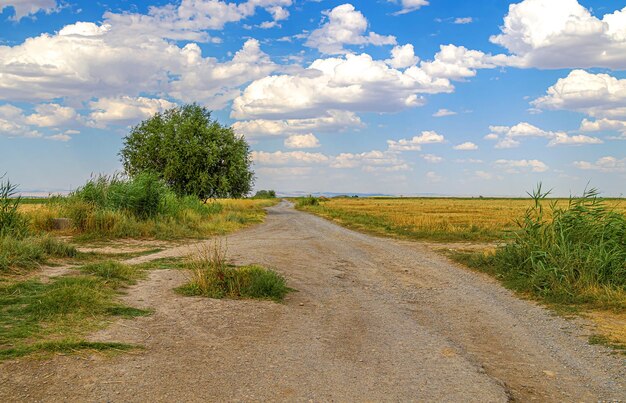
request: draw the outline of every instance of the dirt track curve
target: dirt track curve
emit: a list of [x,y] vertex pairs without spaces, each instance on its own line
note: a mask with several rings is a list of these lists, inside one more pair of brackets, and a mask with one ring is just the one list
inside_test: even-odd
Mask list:
[[[172,290],[185,280],[183,273],[173,270],[152,271],[148,279],[129,289],[123,299],[135,306],[155,309],[153,316],[119,321],[93,336],[92,340],[137,343],[146,346],[144,351],[111,357],[84,355],[57,356],[46,360],[24,359],[0,363],[0,401],[163,402],[204,401],[508,401],[575,401],[626,400],[626,366],[623,356],[612,355],[602,347],[587,345],[585,332],[577,323],[559,318],[532,303],[518,299],[486,276],[466,271],[419,244],[372,237],[344,229],[315,216],[295,211],[286,201],[270,209],[266,222],[228,237],[229,256],[236,264],[261,263],[283,273],[295,290],[282,305],[270,302],[213,300],[179,296]],[[172,249],[130,261],[135,263],[155,258],[189,254],[194,245]]]

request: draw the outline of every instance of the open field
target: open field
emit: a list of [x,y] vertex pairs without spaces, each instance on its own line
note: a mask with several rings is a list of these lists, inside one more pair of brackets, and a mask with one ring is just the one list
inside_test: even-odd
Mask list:
[[[318,205],[301,207],[302,209],[333,220],[346,227],[380,235],[395,236],[410,239],[441,241],[499,241],[510,237],[518,228],[514,220],[522,217],[526,209],[533,205],[532,199],[466,198],[384,198],[335,198],[323,201]],[[608,203],[619,211],[626,213],[626,201],[621,199],[608,199]],[[567,199],[554,200],[560,205],[566,205]],[[546,202],[553,201],[547,198]]]

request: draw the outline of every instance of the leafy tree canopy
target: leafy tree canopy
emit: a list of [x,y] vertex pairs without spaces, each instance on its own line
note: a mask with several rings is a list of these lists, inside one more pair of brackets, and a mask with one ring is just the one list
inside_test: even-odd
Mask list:
[[233,197],[238,198],[250,193],[254,178],[251,168],[250,148],[244,138],[235,134],[232,128],[224,126],[211,118],[211,112],[196,104],[189,104],[159,113],[135,126],[124,140],[124,146],[120,153],[124,168],[127,174],[132,177],[144,172],[151,172],[156,174],[168,184],[177,193],[183,195],[195,195],[201,199]]

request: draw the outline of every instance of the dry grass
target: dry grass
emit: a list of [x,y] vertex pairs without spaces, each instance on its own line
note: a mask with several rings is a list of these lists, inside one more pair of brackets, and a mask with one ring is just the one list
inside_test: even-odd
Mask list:
[[[301,209],[313,212],[354,229],[363,230],[381,235],[393,235],[407,238],[443,241],[485,241],[502,239],[518,228],[514,220],[523,216],[527,208],[533,205],[532,199],[486,199],[436,198],[336,198],[322,201],[319,206],[306,206]],[[621,211],[626,212],[626,203],[620,203],[620,200],[612,200],[608,203],[615,206]],[[568,203],[565,199],[558,203]]]

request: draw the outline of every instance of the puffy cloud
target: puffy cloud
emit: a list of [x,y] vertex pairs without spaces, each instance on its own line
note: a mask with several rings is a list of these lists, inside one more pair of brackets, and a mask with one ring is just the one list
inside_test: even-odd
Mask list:
[[400,2],[402,7],[402,9],[394,14],[399,15],[409,13],[417,10],[424,6],[430,5],[428,0],[401,0]]
[[550,139],[548,146],[569,145],[600,144],[603,141],[598,138],[582,135],[575,135],[571,136],[564,132],[560,132],[546,131],[526,122],[522,122],[512,127],[506,126],[490,126],[491,133],[484,137],[486,140],[499,140],[494,148],[504,149],[517,147],[521,144],[519,139],[527,137],[541,137]]
[[537,160],[507,160],[501,159],[493,162],[497,169],[501,169],[508,173],[518,173],[526,171],[530,171],[538,173],[546,172],[549,168],[544,162]]
[[368,54],[348,55],[338,58],[318,59],[303,71],[290,75],[273,75],[254,81],[244,90],[243,94],[234,100],[231,117],[238,119],[256,119],[307,118],[323,116],[329,110],[392,112],[420,105],[424,102],[418,94],[450,92],[454,89],[446,79],[434,79],[420,69],[414,66],[402,71],[391,68],[383,61],[375,60]]
[[307,134],[297,135],[292,135],[285,139],[284,145],[288,148],[297,149],[315,148],[320,147],[319,140],[311,133]]
[[26,123],[41,127],[56,127],[73,123],[78,119],[78,115],[75,109],[59,105],[59,104],[50,103],[48,104],[40,104],[35,107],[35,113],[31,114],[25,119]]
[[319,28],[313,31],[307,40],[305,45],[309,47],[316,48],[321,52],[327,54],[336,54],[347,53],[343,45],[391,45],[396,44],[396,38],[393,36],[383,36],[370,31],[366,36],[365,34],[368,27],[368,22],[361,12],[357,11],[352,4],[343,4],[323,13],[328,17],[328,21]]
[[554,85],[548,88],[546,95],[533,101],[532,105],[538,108],[556,110],[570,110],[584,113],[590,116],[598,118],[626,118],[626,79],[618,79],[607,74],[592,74],[582,70],[573,70],[567,77],[559,79]]
[[66,142],[71,140],[72,137],[70,135],[63,133],[58,133],[60,134],[56,134],[49,136],[45,137],[45,139],[56,141]]
[[475,50],[470,50],[462,46],[450,45],[440,45],[440,51],[436,53],[433,61],[422,61],[420,67],[429,75],[433,77],[447,78],[457,80],[476,76],[476,69],[489,69],[506,64],[507,56],[486,54],[483,52]]
[[593,121],[588,119],[584,119],[581,123],[580,130],[585,132],[608,131],[617,131],[622,134],[622,138],[626,139],[626,121],[615,120],[609,119],[598,119]]
[[330,160],[329,157],[321,153],[312,153],[300,151],[283,152],[283,151],[270,152],[258,151],[253,151],[251,154],[255,164],[272,166],[281,165],[290,165],[297,166],[326,163]]
[[89,104],[92,111],[89,116],[91,125],[98,127],[104,127],[110,124],[125,125],[136,123],[157,113],[176,106],[176,104],[166,100],[141,97],[134,98],[126,96],[116,98],[102,98]]
[[407,44],[400,46],[396,46],[392,49],[391,54],[392,58],[385,61],[393,68],[400,69],[410,67],[416,65],[420,58],[416,56],[414,52],[414,48],[412,44]]
[[583,170],[595,170],[608,173],[615,172],[626,172],[626,158],[618,159],[612,156],[606,156],[599,159],[594,163],[585,161],[576,161],[572,164],[576,167]]
[[433,117],[443,117],[455,115],[458,113],[444,108],[442,108],[433,114]]
[[8,104],[0,105],[0,135],[4,135],[10,137],[43,137],[42,133],[36,130],[33,130],[27,122],[27,118],[24,114],[22,109]]
[[9,19],[16,21],[18,21],[25,17],[34,15],[40,12],[44,12],[48,14],[59,10],[56,0],[0,0],[0,12],[2,12],[5,8],[12,7],[14,11],[14,15]]
[[273,136],[281,136],[315,131],[326,132],[334,132],[343,131],[352,128],[362,127],[363,125],[360,118],[352,112],[344,111],[329,110],[326,115],[318,118],[300,119],[274,120],[259,119],[255,120],[235,122],[232,126],[234,130],[248,138],[253,138]]
[[389,151],[417,151],[421,150],[421,146],[424,144],[441,143],[445,141],[444,135],[441,135],[434,131],[423,131],[421,134],[410,139],[402,139],[397,141],[393,140],[387,140]]
[[502,34],[490,37],[491,41],[508,49],[511,53],[510,64],[522,67],[557,68],[573,68],[606,67],[616,69],[626,69],[626,8],[604,16],[600,19],[594,16],[576,0],[525,0],[517,4],[510,5],[502,27]]
[[477,150],[478,148],[479,147],[475,144],[471,142],[464,142],[464,143],[454,146],[453,149],[458,150],[464,151],[468,151]]

